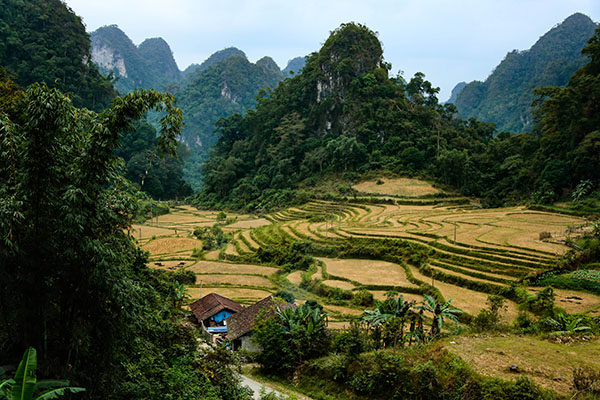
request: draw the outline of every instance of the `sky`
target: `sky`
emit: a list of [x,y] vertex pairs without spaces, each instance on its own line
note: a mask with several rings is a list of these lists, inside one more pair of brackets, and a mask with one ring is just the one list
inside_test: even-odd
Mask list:
[[407,80],[417,72],[423,72],[433,85],[440,87],[440,101],[448,100],[453,87],[460,81],[485,80],[510,50],[527,50],[546,32],[575,12],[584,13],[596,22],[600,21],[600,0],[330,0],[307,0],[299,1],[263,0],[63,0],[82,19],[89,33],[104,25],[117,24],[137,45],[147,38],[161,37],[169,43],[178,66],[182,70],[192,63],[200,63],[216,51],[232,46],[242,49],[252,63],[266,55],[272,57],[282,69],[290,59],[319,50],[331,31],[344,22],[362,23],[377,33],[383,45],[385,60],[391,63],[394,76],[400,71]]

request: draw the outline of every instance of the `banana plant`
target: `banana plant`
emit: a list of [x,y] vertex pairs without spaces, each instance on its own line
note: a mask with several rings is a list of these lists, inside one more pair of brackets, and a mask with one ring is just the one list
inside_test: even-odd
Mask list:
[[35,348],[30,348],[26,350],[13,379],[4,380],[0,384],[0,399],[13,400],[46,400],[55,399],[69,392],[74,393],[81,392],[86,389],[77,387],[69,387],[69,381],[65,380],[42,380],[38,381],[36,377],[37,361],[37,356]]
[[452,299],[449,300],[443,304],[436,301],[434,297],[428,295],[424,295],[424,300],[422,305],[422,309],[433,314],[432,316],[431,337],[435,339],[441,334],[444,319],[449,319],[457,323],[458,323],[457,315],[463,312],[459,310],[450,307],[450,303]]
[[562,313],[559,313],[556,320],[552,318],[547,318],[545,322],[552,327],[553,330],[551,334],[554,335],[564,335],[573,334],[590,330],[592,328],[588,326],[579,326],[579,325],[583,319],[579,318],[570,319]]

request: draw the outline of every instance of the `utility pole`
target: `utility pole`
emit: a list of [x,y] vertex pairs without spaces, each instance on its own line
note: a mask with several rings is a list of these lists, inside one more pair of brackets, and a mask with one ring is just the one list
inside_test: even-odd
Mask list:
[[454,224],[454,243],[456,246],[456,232],[457,228],[456,225],[456,221]]

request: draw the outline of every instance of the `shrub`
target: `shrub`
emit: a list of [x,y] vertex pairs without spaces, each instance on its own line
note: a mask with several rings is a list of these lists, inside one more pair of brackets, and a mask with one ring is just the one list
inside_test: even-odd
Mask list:
[[365,289],[360,289],[359,291],[355,292],[352,299],[352,303],[359,306],[367,307],[371,307],[374,303],[374,299],[373,294],[369,291]]
[[582,392],[587,394],[598,395],[600,394],[600,371],[595,370],[589,367],[583,367],[579,368],[575,368],[573,372],[573,386],[577,391]]
[[288,303],[289,303],[293,304],[295,301],[295,296],[291,293],[287,291],[283,290],[280,290],[273,294],[273,297],[278,297],[284,300]]
[[472,328],[476,331],[480,332],[488,330],[496,330],[500,328],[499,324],[500,322],[500,312],[506,308],[506,299],[498,295],[489,295],[487,301],[488,309],[483,309],[472,319]]

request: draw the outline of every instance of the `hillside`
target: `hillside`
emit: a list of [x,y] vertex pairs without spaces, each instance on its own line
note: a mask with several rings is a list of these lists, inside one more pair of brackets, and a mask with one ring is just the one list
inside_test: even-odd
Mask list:
[[188,84],[177,93],[178,104],[184,113],[185,126],[182,136],[182,141],[192,147],[201,147],[206,150],[215,143],[218,137],[213,133],[215,123],[219,118],[224,117],[237,113],[243,113],[256,106],[256,95],[260,89],[275,87],[282,78],[282,74],[271,59],[263,59],[255,64],[250,63],[245,56],[233,55],[201,71],[197,71]]
[[182,132],[182,142],[192,149],[192,153],[186,162],[185,169],[185,178],[195,190],[199,190],[201,184],[200,165],[205,159],[210,147],[217,142],[218,136],[215,132],[215,124],[221,117],[228,117],[237,113],[244,114],[249,110],[256,107],[257,95],[261,89],[274,88],[283,79],[283,75],[273,60],[267,57],[260,60],[255,64],[249,62],[245,56],[239,55],[233,55],[202,70],[201,67],[193,73],[187,84],[177,92],[176,96],[179,106],[183,112],[185,126]]
[[346,183],[378,171],[389,171],[397,175],[421,175],[457,189],[465,195],[481,198],[484,206],[516,205],[524,202],[549,203],[579,192],[588,194],[595,190],[598,177],[597,169],[588,168],[599,161],[595,147],[597,132],[596,114],[597,76],[593,67],[597,53],[597,31],[583,51],[587,60],[593,61],[576,71],[563,94],[557,86],[537,90],[537,134],[499,134],[491,123],[456,118],[456,109],[453,103],[438,104],[437,89],[419,72],[408,82],[401,77],[389,77],[380,42],[372,31],[362,25],[344,24],[331,34],[321,49],[309,57],[301,75],[285,80],[257,105],[257,110],[244,116],[236,115],[218,123],[219,140],[203,168],[203,190],[194,200],[199,206],[259,209],[299,203],[311,197],[321,198],[320,183],[332,176],[344,181],[336,191],[339,196],[349,195]]
[[565,86],[573,73],[587,62],[581,52],[597,26],[590,18],[580,13],[572,15],[546,33],[528,50],[522,51],[514,50],[508,53],[502,61],[484,82],[474,81],[466,85],[458,94],[454,102],[458,109],[460,118],[475,118],[482,121],[495,122],[499,131],[519,132],[530,131],[534,125],[530,106],[535,97],[532,90],[544,86]]
[[92,51],[92,60],[100,69],[105,76],[111,72],[116,79],[115,88],[122,93],[127,93],[137,88],[162,90],[167,86],[178,82],[181,78],[181,73],[176,64],[169,46],[162,38],[147,39],[137,47],[126,34],[115,25],[102,27],[91,33]]
[[66,93],[70,93],[75,104],[99,111],[108,106],[115,94],[110,82],[100,75],[95,65],[90,62],[90,42],[80,18],[59,0],[35,0],[24,2],[16,0],[6,0],[1,2],[0,13],[0,66],[4,67],[18,85],[25,87],[37,82],[45,82],[48,86],[57,88]]
[[[425,80],[423,74],[416,74],[408,83],[401,79],[388,77],[388,65],[384,62],[381,44],[374,33],[363,25],[344,24],[333,32],[320,50],[309,56],[301,74],[285,80],[257,105],[257,109],[244,117],[237,115],[219,123],[218,130],[221,137],[203,168],[205,187],[197,202],[209,205],[260,207],[290,201],[290,189],[313,188],[323,174],[349,175],[383,167],[396,172],[412,173],[426,169],[438,169],[437,156],[448,159],[455,156],[445,152],[452,150],[468,153],[481,149],[492,136],[489,126],[475,122],[468,124],[452,119],[453,109],[438,104],[436,95],[438,90]],[[440,177],[445,183],[454,184],[465,181],[460,169],[441,166]]]

